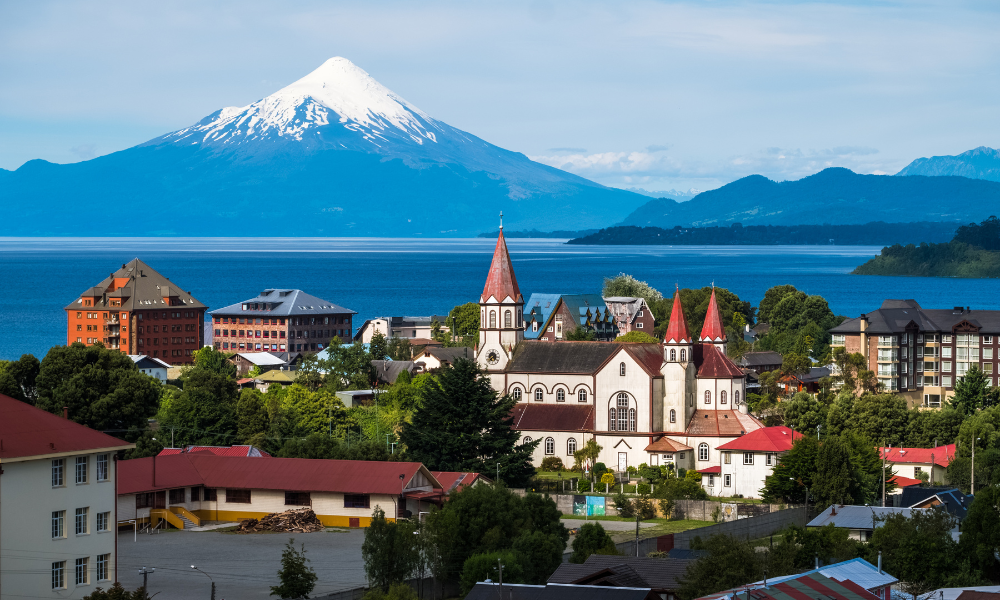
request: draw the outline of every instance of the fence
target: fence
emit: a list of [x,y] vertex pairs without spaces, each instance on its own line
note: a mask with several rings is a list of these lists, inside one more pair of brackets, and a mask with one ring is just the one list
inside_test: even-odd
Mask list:
[[736,537],[751,539],[758,539],[775,533],[791,525],[803,527],[809,521],[804,506],[777,511],[748,518],[743,518],[673,534],[673,548],[689,549],[691,542],[696,536],[705,539],[716,534],[724,534]]
[[[421,600],[429,600],[458,597],[461,592],[459,581],[440,582],[428,576],[422,580],[418,578],[408,580],[404,582],[413,589]],[[342,591],[322,596],[314,596],[313,600],[362,600],[363,596],[368,592],[368,588],[362,587]]]

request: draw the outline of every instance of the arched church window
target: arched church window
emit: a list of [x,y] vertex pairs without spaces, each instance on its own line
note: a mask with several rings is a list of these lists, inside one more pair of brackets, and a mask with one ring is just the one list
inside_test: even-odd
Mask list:
[[496,311],[492,310],[491,310],[489,314],[489,326],[492,330],[496,328]]
[[561,389],[557,390],[556,398],[557,402],[565,402],[565,390]]
[[739,405],[740,401],[740,392],[741,391],[738,390],[734,391],[734,405]]
[[671,408],[669,417],[671,423],[676,423],[676,410],[672,409]]
[[670,352],[670,361],[676,361],[676,355],[677,357],[676,349],[671,349]]
[[628,431],[628,413],[629,399],[627,394],[623,392],[617,395],[618,416],[617,431]]
[[633,431],[633,432],[637,430],[636,415],[636,410],[632,407],[629,411],[629,431]]
[[512,313],[510,310],[506,310],[504,314],[504,328],[512,328]]
[[617,409],[613,407],[609,409],[609,423],[608,427],[609,431],[616,431],[617,417]]
[[543,389],[539,387],[535,389],[535,400],[538,401],[542,401],[543,399]]
[[727,392],[724,390],[720,392],[720,404],[724,405],[728,403],[727,400]]
[[571,437],[567,441],[567,456],[573,456],[577,450],[577,444],[576,439]]
[[551,437],[547,437],[544,442],[545,448],[545,455],[553,455],[554,453],[555,440]]
[[519,402],[521,400],[522,396],[522,391],[520,387],[514,387],[511,393],[512,396],[515,400]]
[[705,392],[705,404],[711,404],[711,391],[707,390]]
[[581,389],[578,393],[578,401],[581,402],[587,402],[587,391],[583,389]]
[[682,362],[686,361],[686,351],[685,349],[681,349],[680,352],[680,359]]
[[620,362],[620,374],[621,376],[625,376],[626,372],[626,366],[624,362]]
[[531,437],[529,436],[525,436],[522,441],[522,444],[529,444],[533,441]]
[[703,442],[703,443],[699,444],[698,451],[698,457],[699,461],[707,461],[709,458],[709,448],[708,444]]

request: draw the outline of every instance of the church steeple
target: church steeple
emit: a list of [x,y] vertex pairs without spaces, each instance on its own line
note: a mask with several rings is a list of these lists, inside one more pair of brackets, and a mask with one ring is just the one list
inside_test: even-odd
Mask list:
[[479,303],[481,308],[480,320],[479,343],[477,347],[477,361],[481,367],[490,372],[501,372],[509,360],[514,347],[524,339],[523,315],[523,298],[520,291],[503,234],[501,220],[501,227],[491,265]]
[[700,337],[700,341],[720,345],[724,351],[727,340],[727,337],[718,306],[714,286],[713,288],[709,303],[703,328]]
[[483,292],[479,303],[487,302],[491,297],[500,303],[508,298],[516,302],[523,302],[504,237],[501,227],[491,265]]
[[678,288],[675,292],[672,309],[667,331],[664,340],[665,343],[690,343],[691,339],[684,314]]

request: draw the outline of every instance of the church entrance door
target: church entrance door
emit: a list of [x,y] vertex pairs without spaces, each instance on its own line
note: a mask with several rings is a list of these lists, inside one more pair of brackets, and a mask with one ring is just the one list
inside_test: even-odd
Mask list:
[[618,471],[622,472],[626,471],[628,466],[627,461],[627,453],[623,452],[618,452]]

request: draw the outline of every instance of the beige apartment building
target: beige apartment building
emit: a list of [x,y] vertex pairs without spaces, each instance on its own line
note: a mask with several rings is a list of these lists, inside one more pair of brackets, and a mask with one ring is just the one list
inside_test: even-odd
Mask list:
[[0,394],[0,598],[81,598],[92,593],[95,587],[109,588],[117,578],[116,452],[135,446]]
[[909,405],[937,408],[953,394],[956,383],[973,366],[979,367],[987,376],[993,386],[997,385],[998,338],[1000,334],[1000,311],[975,310],[959,306],[952,309],[923,309],[914,299],[902,300],[886,300],[879,309],[848,320],[831,330],[833,346],[866,356],[869,370],[874,371],[886,390],[897,392],[907,399]]

